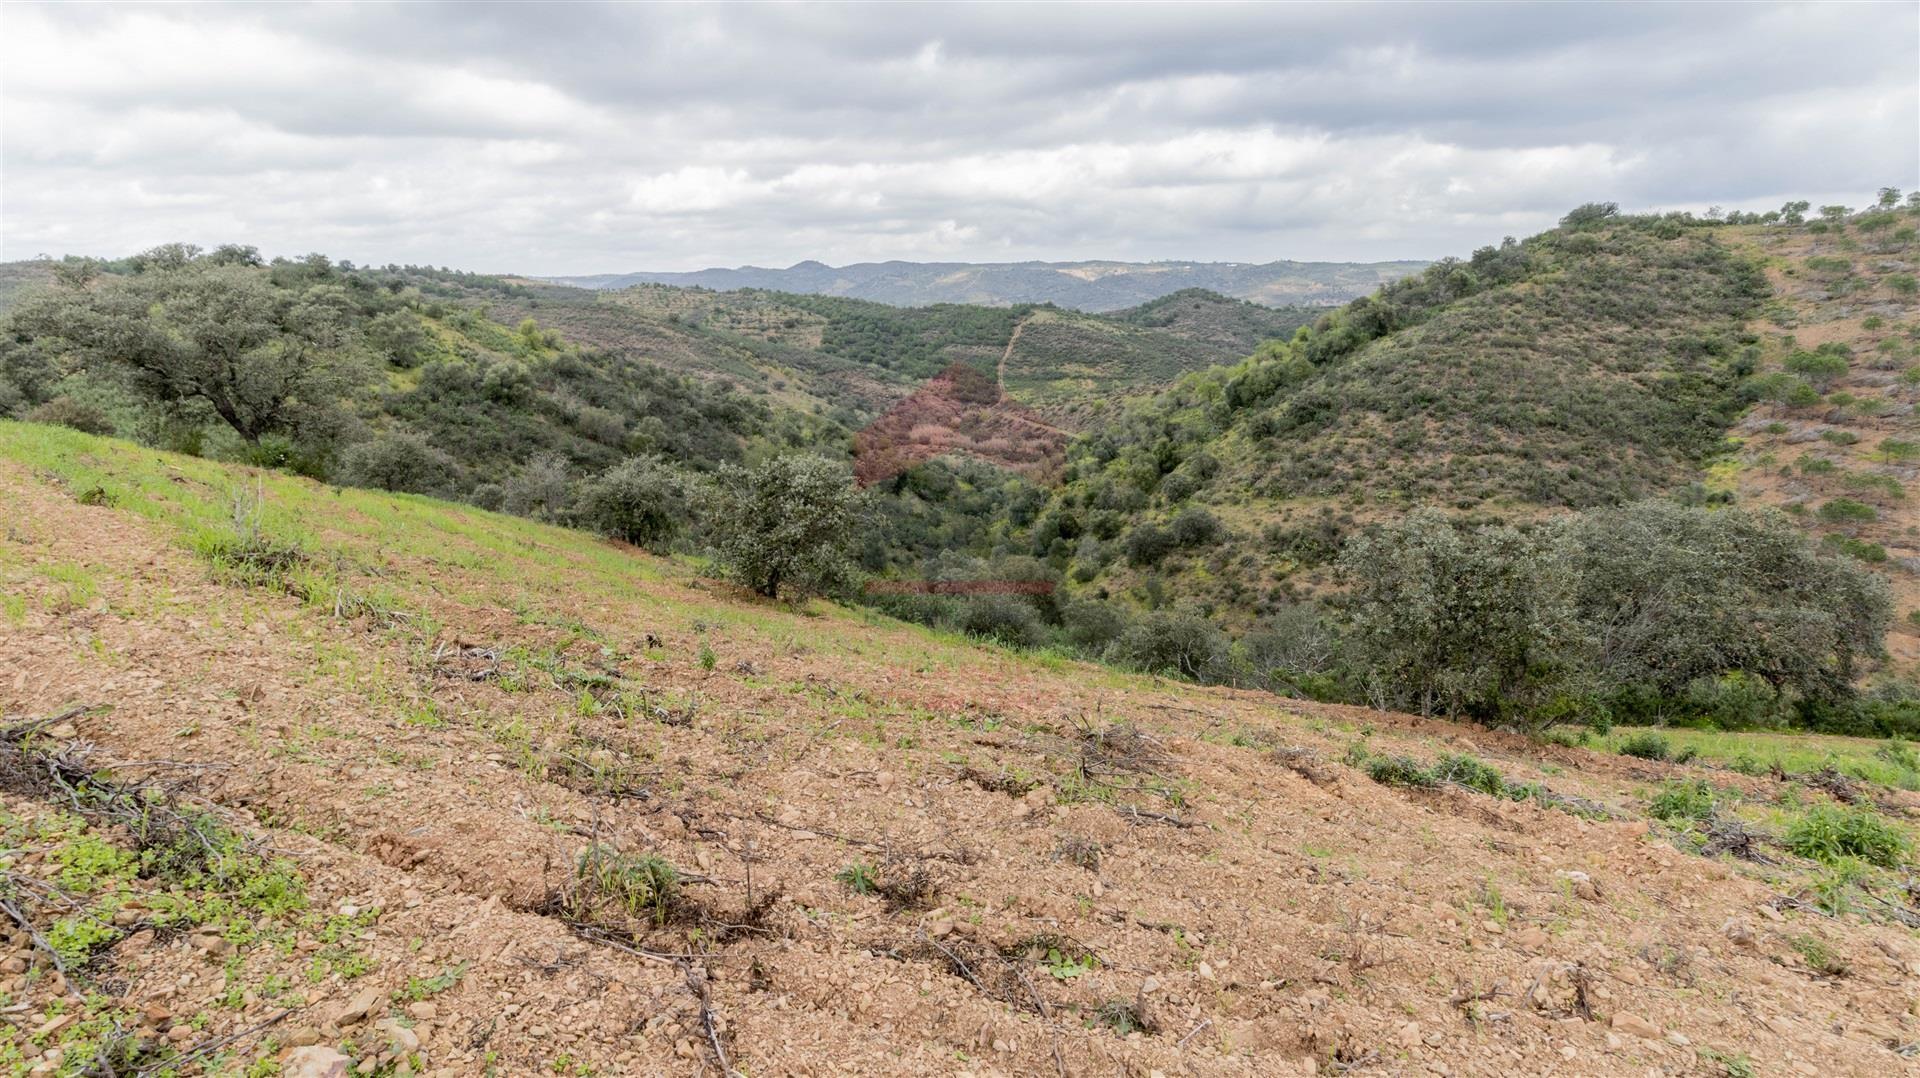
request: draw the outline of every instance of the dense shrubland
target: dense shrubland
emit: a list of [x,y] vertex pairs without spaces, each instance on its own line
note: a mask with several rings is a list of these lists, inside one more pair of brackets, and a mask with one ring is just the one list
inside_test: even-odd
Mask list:
[[[657,550],[711,551],[717,571],[766,596],[856,595],[859,575],[904,586],[870,590],[863,601],[899,617],[1013,647],[1047,649],[1176,677],[1464,717],[1511,727],[1627,721],[1920,733],[1920,704],[1898,686],[1857,694],[1892,615],[1867,543],[1848,531],[1875,519],[1878,490],[1828,498],[1812,512],[1835,532],[1818,544],[1785,519],[1724,506],[1726,495],[1692,484],[1741,409],[1760,400],[1796,407],[1849,408],[1831,388],[1859,358],[1832,344],[1793,352],[1764,372],[1747,326],[1767,291],[1757,270],[1687,216],[1630,218],[1590,205],[1550,233],[1442,262],[1256,349],[1244,362],[1188,374],[1154,397],[1117,407],[1072,446],[1063,485],[1052,490],[979,462],[939,458],[856,494],[844,424],[636,358],[630,349],[582,349],[531,317],[508,327],[471,302],[476,293],[537,308],[551,292],[494,279],[411,268],[359,269],[318,257],[265,264],[247,248],[163,248],[120,263],[62,262],[55,287],[15,309],[0,347],[0,408],[8,414],[296,471],[332,481],[451,498],[581,527]],[[946,307],[904,311],[835,298],[764,295],[739,300],[730,332],[767,317],[768,350],[787,332],[820,334],[819,355],[898,377],[924,377],[961,353],[989,360],[1021,318],[1033,318],[1034,371],[1072,369],[1044,311]],[[1101,323],[1119,328],[1191,319],[1230,337],[1262,319],[1185,293]]]
[[[1727,492],[1697,482],[1740,410],[1761,399],[1829,410],[1868,406],[1831,389],[1855,359],[1831,343],[1791,352],[1779,369],[1761,371],[1762,342],[1747,329],[1769,293],[1757,267],[1715,237],[1724,216],[1625,218],[1602,204],[1576,209],[1557,231],[1433,266],[1230,366],[1197,373],[1107,419],[1072,445],[1065,486],[1050,496],[967,487],[974,514],[989,494],[1005,493],[992,524],[942,534],[980,576],[1005,563],[1057,583],[1070,597],[1020,611],[1001,599],[979,612],[955,595],[894,600],[898,612],[923,621],[1189,676],[1521,725],[1563,720],[1699,723],[1733,727],[1801,723],[1854,732],[1914,731],[1920,716],[1910,689],[1885,684],[1855,698],[1856,680],[1876,666],[1890,611],[1883,587],[1859,565],[1875,563],[1875,544],[1845,533],[1875,519],[1878,488],[1825,499],[1807,511],[1836,533],[1814,545],[1791,523],[1726,508]],[[1147,623],[1180,645],[1172,658],[1140,646]],[[1422,504],[1452,513],[1377,527]],[[1455,591],[1416,569],[1453,563]],[[1912,214],[1883,207],[1858,222]],[[928,575],[955,572],[951,552]],[[1428,650],[1410,642],[1438,624]],[[1898,438],[1884,457],[1907,454]]]
[[[1147,610],[1064,591],[1064,573],[1043,558],[940,553],[923,564],[925,580],[957,586],[873,600],[898,616],[1019,646],[1043,647],[1166,675],[1534,729],[1557,723],[1657,722],[1738,728],[1800,724],[1851,732],[1920,733],[1920,703],[1891,688],[1857,698],[1854,681],[1876,658],[1892,614],[1886,583],[1853,560],[1833,554],[1779,514],[1651,501],[1575,514],[1532,528],[1470,523],[1429,508],[1366,530],[1347,543],[1337,562],[1346,590],[1323,603],[1290,603],[1233,635],[1197,606],[1175,602]],[[1041,596],[1013,595],[964,585],[1035,580],[1054,590]]]
[[411,268],[359,269],[318,255],[266,264],[251,249],[169,246],[114,264],[73,259],[57,265],[55,286],[24,299],[11,313],[0,363],[0,405],[15,414],[128,437],[169,448],[290,469],[340,482],[454,498],[561,521],[601,511],[579,500],[607,486],[595,480],[635,457],[663,458],[694,474],[786,446],[831,444],[846,432],[821,418],[775,408],[719,382],[703,381],[621,353],[579,349],[530,319],[509,328],[478,309],[441,302],[418,287],[448,277]]

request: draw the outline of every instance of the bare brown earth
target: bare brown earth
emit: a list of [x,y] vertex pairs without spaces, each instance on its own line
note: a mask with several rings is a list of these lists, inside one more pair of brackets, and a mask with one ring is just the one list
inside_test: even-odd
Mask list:
[[1069,436],[1006,394],[993,377],[967,363],[957,362],[897,403],[857,433],[855,440],[855,477],[864,486],[896,476],[918,463],[949,454],[966,454],[1044,482],[1059,473]]
[[[0,707],[9,721],[91,704],[68,733],[127,775],[164,760],[239,825],[294,860],[314,911],[363,925],[347,939],[366,967],[349,978],[312,921],[297,922],[286,945],[231,948],[188,934],[133,932],[74,976],[108,1001],[144,1011],[140,1033],[191,1048],[217,1042],[228,1073],[301,1044],[346,1049],[366,1074],[718,1074],[821,1075],[1725,1074],[1885,1075],[1908,1070],[1920,1030],[1920,944],[1907,928],[1820,915],[1800,902],[1804,864],[1759,865],[1680,852],[1643,815],[1646,789],[1668,775],[1705,775],[1758,799],[1782,796],[1776,781],[1599,755],[1435,721],[1148,680],[1075,663],[1031,659],[820,606],[809,614],[758,604],[690,578],[686,567],[474,511],[352,493],[306,522],[322,542],[379,511],[418,532],[366,552],[359,571],[413,600],[411,617],[337,617],[327,604],[213,580],[204,562],[128,509],[88,505],[17,463],[0,461],[1,582],[26,605],[0,624]],[[668,924],[572,927],[554,904],[589,841],[666,858],[687,877]],[[1362,738],[1377,752],[1474,751],[1509,774],[1606,807],[1606,821],[1455,789],[1402,793],[1339,761]],[[59,981],[23,933],[14,933],[1,979],[6,1038],[46,1074]],[[529,579],[522,565],[588,565],[627,564],[619,588]],[[1793,940],[1821,940],[1851,968],[1841,977],[1809,969]],[[858,862],[894,895],[856,893],[835,876]],[[7,812],[31,820],[63,807],[13,793]],[[495,528],[519,554],[483,556],[474,535]],[[458,977],[423,1002],[407,986],[453,970]],[[48,851],[31,843],[5,858],[30,873]]]

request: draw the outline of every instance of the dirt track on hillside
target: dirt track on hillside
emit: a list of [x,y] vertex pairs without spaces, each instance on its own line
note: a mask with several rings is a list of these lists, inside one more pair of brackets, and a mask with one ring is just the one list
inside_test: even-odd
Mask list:
[[[433,582],[432,639],[333,615],[274,592],[212,583],[204,565],[125,511],[87,506],[13,465],[0,465],[0,500],[10,507],[4,549],[26,615],[0,624],[0,703],[10,719],[92,704],[75,733],[127,767],[161,759],[196,769],[202,793],[296,859],[321,910],[378,908],[360,977],[302,980],[304,954],[241,953],[243,978],[288,973],[302,994],[275,1033],[378,1052],[384,1035],[365,1024],[391,1011],[409,1021],[426,1073],[527,1075],[581,1064],[603,1074],[715,1074],[720,1054],[741,1074],[1267,1075],[1335,1070],[1391,1074],[1714,1074],[1745,1057],[1759,1074],[1890,1074],[1912,1065],[1892,1049],[1919,1043],[1920,946],[1909,931],[1779,908],[1772,869],[1687,855],[1648,833],[1638,795],[1672,768],[1356,709],[1291,706],[1264,694],[1129,681],[1071,663],[1055,669],[982,648],[953,669],[918,660],[925,634],[881,625],[858,655],[813,646],[809,619],[767,608],[762,628],[720,632],[591,595],[550,595],[543,620],[464,599],[478,571],[393,557],[380,573]],[[674,922],[608,944],[569,927],[553,906],[588,841],[665,857],[689,878]],[[1454,789],[1410,794],[1373,783],[1339,758],[1366,731],[1375,752],[1475,751],[1518,778],[1611,807],[1604,822]],[[213,1014],[209,1035],[243,1030],[273,1013],[265,999],[222,1010],[223,968],[184,939],[122,942],[96,973],[130,1001]],[[486,652],[561,647],[556,662],[633,687],[648,703],[624,717],[595,703],[590,682],[524,669],[506,686]],[[385,994],[462,962],[464,975],[418,1019]],[[1819,937],[1853,967],[1845,978],[1808,971],[1788,940]],[[98,595],[66,604],[42,567],[90,565]],[[835,877],[857,862],[900,895],[858,894]],[[566,761],[582,753],[619,763],[616,782],[573,774]],[[339,1012],[370,986],[379,997],[366,1019]],[[566,617],[594,628],[599,648],[555,626]],[[52,810],[9,795],[15,813]],[[748,601],[709,591],[714,606]]]

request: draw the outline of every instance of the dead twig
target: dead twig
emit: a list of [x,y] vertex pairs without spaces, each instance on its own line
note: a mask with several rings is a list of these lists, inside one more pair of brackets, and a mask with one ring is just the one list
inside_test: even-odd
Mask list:
[[19,907],[9,900],[0,899],[0,911],[4,911],[17,925],[28,933],[33,944],[47,954],[59,975],[68,993],[76,1000],[84,1004],[85,998],[74,985],[73,978],[59,953],[33,924]]
[[734,1074],[727,1057],[712,1010],[710,989],[705,969],[696,967],[689,963],[685,967],[685,975],[688,986],[699,1003],[701,1023],[722,1075],[729,1078]]
[[990,995],[984,985],[971,969],[957,954],[923,931],[920,935],[923,941],[941,952],[961,975],[971,983],[982,993]]
[[1135,822],[1146,821],[1161,823],[1183,829],[1190,829],[1200,826],[1196,822],[1172,815],[1144,810],[1131,805],[1116,807],[1119,813]]
[[1212,1019],[1204,1019],[1176,1043],[1176,1049],[1183,1049],[1190,1040],[1204,1030],[1212,1025]]
[[180,1056],[147,1066],[136,1072],[131,1078],[142,1078],[163,1072],[173,1072],[181,1068],[187,1063],[235,1042],[259,1033],[284,1020],[299,1010],[290,1008],[280,1011],[261,1022],[228,1035],[203,1042],[192,1050]]

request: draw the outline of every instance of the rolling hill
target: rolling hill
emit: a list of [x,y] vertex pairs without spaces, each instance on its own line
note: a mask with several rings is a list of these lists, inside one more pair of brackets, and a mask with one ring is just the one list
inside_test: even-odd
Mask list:
[[833,267],[807,260],[784,269],[749,267],[681,272],[639,272],[548,278],[553,282],[595,289],[621,289],[642,283],[729,291],[751,289],[850,297],[901,306],[926,306],[944,303],[1002,306],[1045,304],[1093,312],[1113,311],[1144,304],[1182,290],[1201,289],[1270,306],[1333,305],[1367,294],[1379,286],[1422,269],[1427,263],[1416,261],[1357,263],[1277,261],[1263,264],[1187,262],[1134,263],[1113,261],[994,263],[925,263],[894,261]]
[[[0,496],[14,510],[0,542],[0,816],[8,933],[0,981],[11,1002],[0,1052],[16,1069],[78,1075],[102,1059],[116,1073],[622,1074],[834,1071],[853,1074],[1311,1074],[1391,1065],[1446,1073],[1896,1073],[1917,1036],[1909,989],[1919,960],[1893,870],[1796,853],[1766,836],[1869,812],[1904,836],[1920,777],[1846,738],[1714,741],[1688,766],[1362,709],[1300,703],[1017,653],[826,604],[791,610],[701,580],[696,567],[569,531],[425,498],[346,489],[47,426],[0,421]],[[1821,757],[1878,777],[1834,784],[1815,770]],[[1848,808],[1830,790],[1882,805]]]
[[[1883,569],[1894,584],[1902,615],[1920,605],[1911,486],[1918,449],[1913,364],[1920,312],[1913,290],[1914,213],[1890,208],[1835,221],[1739,225],[1677,217],[1614,219],[1572,226],[1434,266],[1325,317],[1290,341],[1266,345],[1241,364],[1183,376],[1174,387],[1116,410],[1070,446],[1063,484],[1027,534],[1087,591],[1151,605],[1156,595],[1180,596],[1229,618],[1255,617],[1331,586],[1330,561],[1355,530],[1427,505],[1473,520],[1521,521],[1657,496],[1789,510],[1833,549]],[[1219,530],[1205,545],[1127,557],[1132,532],[1182,517],[1214,520]],[[1913,668],[1913,622],[1905,619],[1891,639],[1896,669]],[[1062,546],[1061,521],[1078,533]]]
[[994,374],[1015,398],[1070,426],[1111,406],[1119,396],[1155,390],[1182,374],[1239,359],[1266,340],[1287,336],[1317,313],[1306,307],[1273,308],[1194,289],[1103,315],[1040,305],[993,307],[954,303],[902,307],[861,299],[748,289],[733,291],[651,284],[596,291],[509,278],[468,278],[423,283],[467,304],[485,304],[489,315],[509,324],[528,317],[580,344],[643,357],[696,376],[728,378],[793,401],[848,408],[848,419],[868,418],[959,361]]

